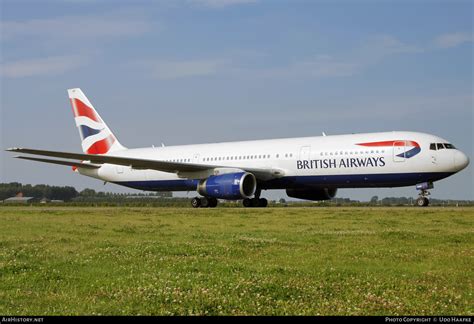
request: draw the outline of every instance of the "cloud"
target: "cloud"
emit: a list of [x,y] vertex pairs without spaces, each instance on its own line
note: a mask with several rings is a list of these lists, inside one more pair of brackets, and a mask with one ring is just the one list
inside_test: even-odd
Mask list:
[[454,33],[448,33],[437,36],[434,41],[436,47],[441,48],[450,48],[455,47],[467,42],[473,42],[474,38],[472,34],[470,33],[460,32],[458,32]]
[[233,71],[237,74],[253,76],[254,77],[271,78],[322,78],[345,77],[356,74],[360,67],[358,63],[344,60],[337,59],[328,55],[320,55],[313,58],[290,63],[285,66],[260,69],[241,69],[237,68]]
[[230,6],[237,5],[255,3],[258,1],[256,0],[189,0],[190,3],[192,3],[212,8],[222,8]]
[[378,64],[392,55],[413,54],[425,52],[424,48],[406,43],[390,35],[377,35],[367,39],[358,46],[338,53],[334,55],[319,55],[303,58],[278,65],[262,67],[258,63],[270,56],[260,51],[240,50],[229,56],[219,59],[205,59],[176,61],[158,60],[147,61],[141,63],[156,79],[171,79],[217,75],[224,75],[228,77],[256,78],[277,79],[285,78],[290,79],[294,78],[319,79],[349,77],[361,73],[369,67]]
[[84,56],[74,55],[67,56],[57,56],[23,60],[19,60],[2,64],[0,70],[0,76],[7,78],[16,78],[36,76],[44,76],[61,74],[78,68],[85,65],[89,62],[89,58]]
[[[421,47],[411,45],[403,42],[391,35],[378,35],[368,39],[357,47],[342,52],[335,55],[319,55],[312,58],[304,59],[290,63],[284,66],[260,69],[247,70],[248,74],[259,77],[314,78],[314,79],[344,77],[350,77],[363,71],[370,66],[376,64],[390,56],[395,55],[419,53],[424,51]],[[236,71],[245,72],[242,69]]]
[[139,64],[148,69],[154,78],[161,79],[175,79],[193,77],[211,76],[219,73],[223,68],[229,64],[228,60],[220,59],[206,59],[204,60],[192,60],[174,61],[160,60],[144,61]]
[[411,53],[418,53],[424,51],[420,47],[408,44],[401,41],[395,37],[390,35],[379,35],[371,38],[367,41],[364,47],[367,50],[378,56],[383,56],[392,54]]
[[146,20],[139,16],[127,15],[121,12],[99,15],[67,16],[45,19],[34,19],[22,21],[6,21],[2,22],[2,38],[6,41],[19,39],[23,41],[27,37],[36,38],[43,38],[55,40],[67,40],[74,41],[78,39],[82,41],[100,39],[113,37],[117,38],[141,35],[150,30],[150,23]]
[[355,63],[339,61],[329,56],[319,56],[313,59],[296,62],[281,67],[261,68],[244,68],[240,66],[237,59],[212,59],[190,60],[175,61],[161,60],[155,60],[143,61],[138,64],[145,68],[154,78],[161,79],[175,79],[195,77],[204,77],[218,75],[225,75],[226,77],[277,78],[307,77],[312,78],[344,77],[356,73],[358,67]]

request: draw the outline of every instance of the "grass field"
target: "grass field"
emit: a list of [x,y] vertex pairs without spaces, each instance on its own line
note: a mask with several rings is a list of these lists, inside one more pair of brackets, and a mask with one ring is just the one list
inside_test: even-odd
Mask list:
[[394,315],[442,315],[455,314],[474,315],[474,240],[473,236],[474,208],[287,208],[251,209],[236,208],[208,209],[149,208],[1,207],[0,215],[0,314],[13,315],[125,314],[129,315],[206,314],[275,314],[330,315],[343,314]]

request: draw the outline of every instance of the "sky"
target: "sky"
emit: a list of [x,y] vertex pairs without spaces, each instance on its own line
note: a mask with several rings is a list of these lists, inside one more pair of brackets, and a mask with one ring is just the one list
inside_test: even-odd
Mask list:
[[[289,137],[403,130],[431,133],[446,139],[463,151],[473,160],[473,1],[370,1],[344,0],[328,1],[236,0],[117,1],[73,0],[39,1],[1,0],[0,5],[1,14],[0,121],[0,182],[44,183],[105,191],[128,192],[132,190],[74,174],[69,168],[13,159],[4,149],[14,146],[77,152],[81,152],[79,135],[75,127],[66,89],[80,86],[121,143],[128,147],[145,147],[153,145],[172,145]],[[473,199],[474,172],[472,164],[465,171],[436,183],[431,195],[435,198]],[[339,191],[338,196],[368,201],[373,196],[417,196],[415,187],[386,189],[348,189]],[[283,191],[264,195],[270,198],[285,197]]]

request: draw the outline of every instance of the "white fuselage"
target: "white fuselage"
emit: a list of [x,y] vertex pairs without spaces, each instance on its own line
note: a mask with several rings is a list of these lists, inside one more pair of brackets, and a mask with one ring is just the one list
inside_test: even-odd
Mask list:
[[199,180],[214,175],[239,170],[243,167],[275,171],[273,176],[257,178],[262,189],[280,189],[300,187],[330,187],[334,188],[381,187],[392,187],[412,185],[425,182],[432,182],[446,177],[463,169],[468,163],[468,158],[460,151],[454,148],[430,149],[433,144],[449,142],[439,137],[427,134],[414,132],[385,132],[375,133],[263,140],[131,149],[113,152],[108,155],[143,159],[186,163],[205,164],[215,166],[214,170],[203,172],[179,173],[163,172],[152,170],[139,170],[124,166],[105,164],[96,170],[78,168],[79,173],[103,180],[139,189],[156,191],[165,190],[195,190]]

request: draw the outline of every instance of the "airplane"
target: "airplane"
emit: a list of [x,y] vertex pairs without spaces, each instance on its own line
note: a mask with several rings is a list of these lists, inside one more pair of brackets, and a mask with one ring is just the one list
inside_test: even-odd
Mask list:
[[[77,128],[81,137],[83,154],[23,148],[11,148],[6,151],[28,154],[14,157],[22,159],[68,166],[80,174],[131,188],[149,191],[195,191],[200,195],[190,200],[193,208],[217,207],[218,200],[242,200],[244,207],[267,207],[268,201],[261,197],[262,190],[285,189],[288,197],[316,201],[333,199],[339,188],[370,188],[416,186],[420,193],[415,205],[428,207],[430,191],[434,182],[455,174],[468,166],[469,158],[447,140],[426,133],[401,131],[326,136],[276,139],[175,146],[164,146],[129,149],[122,145],[81,90],[81,88],[68,89]],[[43,158],[37,155],[61,159]]]

